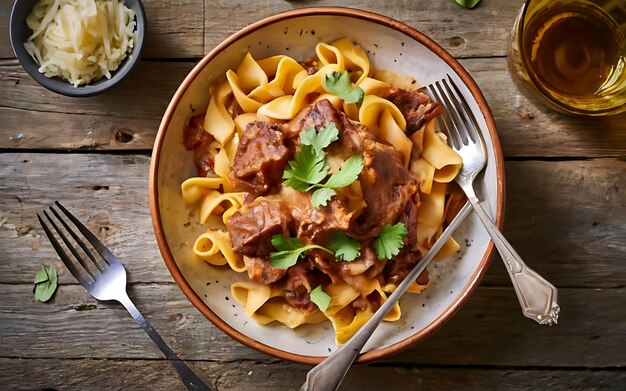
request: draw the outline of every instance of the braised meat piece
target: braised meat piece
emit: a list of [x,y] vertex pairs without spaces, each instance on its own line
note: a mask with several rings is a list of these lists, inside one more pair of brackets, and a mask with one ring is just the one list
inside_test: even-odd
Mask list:
[[212,145],[214,139],[209,133],[204,130],[203,126],[205,115],[204,113],[192,117],[189,122],[183,133],[183,145],[188,150],[194,150],[194,162],[198,175],[204,177],[216,177],[217,175],[214,171],[214,158],[217,152]]
[[321,283],[323,276],[320,276],[311,266],[308,262],[299,262],[288,269],[288,273],[287,282],[285,286],[285,298],[288,303],[308,314],[315,312],[318,308],[316,304],[311,301],[309,292]]
[[284,138],[277,123],[258,121],[254,121],[247,125],[246,129],[240,141],[232,164],[230,178],[236,190],[250,192],[256,196],[265,194],[280,182],[285,165],[291,156],[291,152],[284,144]]
[[311,205],[311,192],[306,193],[297,191],[290,188],[283,188],[280,194],[291,212],[294,230],[298,238],[304,243],[321,243],[325,242],[333,231],[345,231],[350,227],[350,223],[354,216],[354,212],[351,212],[337,197],[333,197],[327,204],[316,209]]
[[253,281],[260,284],[269,284],[275,282],[281,278],[286,274],[287,269],[280,269],[272,266],[267,258],[249,257],[244,255],[243,258],[249,278]]
[[[391,260],[388,261],[383,271],[386,281],[396,285],[400,284],[408,274],[422,258],[420,251],[412,251],[406,248],[403,248],[398,255]],[[428,283],[428,273],[425,269],[417,278],[418,283],[423,285]]]
[[361,239],[372,238],[377,236],[383,226],[396,223],[401,213],[410,206],[412,198],[417,197],[418,184],[416,180],[403,165],[399,154],[392,146],[375,141],[366,140],[364,144],[363,159],[363,169],[359,177],[364,199],[367,205],[360,216],[355,219],[350,232],[353,237]]
[[427,122],[443,113],[443,108],[436,102],[432,100],[425,94],[415,91],[410,91],[394,87],[390,89],[390,93],[387,98],[399,108],[407,122],[406,134],[409,136],[416,132]]
[[375,140],[371,131],[361,124],[350,121],[344,114],[333,107],[331,103],[326,98],[315,103],[307,110],[303,110],[293,119],[282,127],[286,138],[294,141],[299,146],[299,134],[305,129],[312,127],[319,131],[332,122],[338,127],[340,141],[330,145],[327,150],[329,157],[342,157],[344,160],[353,154],[361,151],[364,138],[365,139]]
[[271,243],[272,236],[278,234],[289,236],[289,226],[292,222],[292,218],[290,213],[284,203],[276,200],[270,200],[264,197],[259,197],[249,204],[243,206],[226,221],[226,226],[230,235],[231,242],[234,251],[250,257],[267,257],[274,249]]
[[406,228],[408,232],[404,239],[404,245],[413,251],[417,251],[418,247],[417,238],[417,217],[419,205],[419,197],[418,193],[415,193],[414,197],[411,198],[407,204],[407,205],[400,215],[398,222],[403,223]]

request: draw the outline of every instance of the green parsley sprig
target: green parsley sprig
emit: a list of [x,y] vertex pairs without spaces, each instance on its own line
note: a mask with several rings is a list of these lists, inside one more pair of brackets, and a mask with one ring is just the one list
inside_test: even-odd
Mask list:
[[391,259],[399,253],[404,244],[403,239],[409,233],[403,223],[398,223],[394,225],[387,225],[382,228],[378,237],[374,239],[371,243],[379,260],[386,259]]
[[327,252],[333,255],[333,252],[322,246],[316,245],[315,244],[305,245],[297,238],[288,238],[281,234],[272,236],[272,245],[279,251],[270,253],[270,262],[272,266],[281,269],[286,269],[296,264],[297,260],[307,251],[311,249],[319,249]]
[[326,159],[325,148],[338,139],[338,129],[332,122],[318,132],[313,127],[303,130],[300,134],[301,148],[295,159],[288,162],[289,166],[283,173],[283,179],[287,180],[282,184],[302,192],[316,189],[313,193],[311,199],[312,204],[316,209],[325,204],[336,194],[336,190],[349,185],[356,180],[363,168],[363,159],[361,155],[353,155],[345,161],[336,172],[332,174],[326,183],[322,183],[328,174],[330,167]]
[[324,89],[329,92],[336,95],[346,103],[356,103],[361,106],[364,96],[364,90],[358,86],[353,88],[347,70],[342,73],[336,71],[326,75]]

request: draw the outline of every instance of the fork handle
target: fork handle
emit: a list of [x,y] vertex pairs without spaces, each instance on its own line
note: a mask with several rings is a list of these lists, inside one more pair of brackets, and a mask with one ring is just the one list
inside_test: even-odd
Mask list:
[[198,391],[211,391],[211,389],[193,372],[189,366],[176,355],[153,327],[143,316],[128,296],[125,293],[124,297],[118,299],[124,306],[135,320],[137,321],[148,335],[161,350],[177,371],[188,390]]
[[510,277],[524,315],[542,324],[552,325],[557,323],[560,308],[557,302],[558,289],[525,264],[519,255],[495,225],[480,204],[476,197],[468,197],[478,216],[487,230],[500,254]]

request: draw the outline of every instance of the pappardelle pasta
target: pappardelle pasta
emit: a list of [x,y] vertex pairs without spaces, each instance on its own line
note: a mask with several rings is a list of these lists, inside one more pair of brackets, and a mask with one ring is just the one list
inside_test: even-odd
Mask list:
[[[441,106],[392,73],[373,70],[365,51],[349,38],[343,38],[330,44],[318,43],[314,58],[299,61],[283,54],[257,60],[248,52],[236,70],[228,70],[223,80],[212,86],[206,113],[191,117],[183,135],[186,149],[193,150],[198,176],[187,179],[181,186],[184,202],[198,209],[200,221],[208,230],[197,238],[192,251],[213,266],[228,268],[248,276],[230,286],[233,298],[244,307],[245,314],[262,325],[277,321],[291,328],[331,320],[338,345],[345,342],[368,320],[424,255],[464,203],[462,192],[452,183],[463,161],[447,144],[445,137],[437,131],[434,119],[443,112]],[[408,291],[418,294],[429,286],[428,272],[423,272]],[[459,245],[451,238],[436,257],[441,259],[459,250]],[[395,321],[402,315],[397,303],[384,320]]]

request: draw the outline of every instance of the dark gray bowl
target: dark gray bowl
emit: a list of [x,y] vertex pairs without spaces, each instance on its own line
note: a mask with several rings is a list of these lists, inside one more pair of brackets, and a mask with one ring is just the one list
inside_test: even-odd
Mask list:
[[116,71],[112,72],[112,76],[109,80],[105,77],[85,85],[74,87],[66,80],[56,77],[49,78],[38,71],[39,66],[26,50],[23,44],[33,32],[26,24],[26,19],[36,1],[37,0],[17,0],[14,4],[10,19],[10,38],[13,50],[20,63],[26,72],[41,85],[54,92],[73,97],[91,96],[99,94],[109,89],[118,83],[138,64],[143,47],[147,27],[145,13],[141,0],[125,0],[125,4],[128,8],[133,9],[136,15],[135,19],[137,32],[137,39],[131,52],[123,61]]

